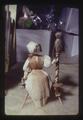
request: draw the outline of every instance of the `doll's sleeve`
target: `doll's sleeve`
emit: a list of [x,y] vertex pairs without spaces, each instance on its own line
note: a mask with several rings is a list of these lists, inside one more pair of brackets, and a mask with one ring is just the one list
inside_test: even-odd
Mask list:
[[23,71],[27,71],[26,70],[29,64],[29,60],[27,59],[24,64],[23,67]]

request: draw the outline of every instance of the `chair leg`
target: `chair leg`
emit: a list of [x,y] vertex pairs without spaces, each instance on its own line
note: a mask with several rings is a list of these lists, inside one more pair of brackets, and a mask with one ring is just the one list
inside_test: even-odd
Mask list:
[[21,108],[21,110],[24,106],[29,95],[28,91],[25,97],[25,99]]

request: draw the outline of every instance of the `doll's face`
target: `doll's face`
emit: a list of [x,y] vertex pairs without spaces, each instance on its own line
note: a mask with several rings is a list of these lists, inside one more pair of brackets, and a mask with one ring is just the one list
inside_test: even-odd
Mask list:
[[39,44],[37,44],[35,50],[35,52],[39,52],[42,51],[41,45]]
[[56,38],[61,38],[62,34],[61,32],[56,32],[55,35]]

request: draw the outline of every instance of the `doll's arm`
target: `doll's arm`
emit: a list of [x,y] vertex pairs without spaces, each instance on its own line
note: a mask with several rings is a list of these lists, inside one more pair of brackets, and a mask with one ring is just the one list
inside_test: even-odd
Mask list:
[[22,79],[25,79],[23,80],[27,79],[28,74],[31,72],[31,69],[29,65],[29,59],[27,59],[24,64],[23,67],[24,74]]
[[24,64],[23,67],[23,71],[27,71],[26,70],[29,64],[29,60],[27,59]]
[[27,71],[29,63],[29,60],[27,59],[24,64],[23,67],[24,74],[22,78],[21,79],[21,84],[24,85],[24,82],[27,78],[28,72]]

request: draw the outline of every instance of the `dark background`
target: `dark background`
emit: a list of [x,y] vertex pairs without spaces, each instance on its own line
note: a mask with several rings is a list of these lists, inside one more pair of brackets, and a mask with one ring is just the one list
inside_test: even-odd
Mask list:
[[[46,20],[46,14],[49,14],[51,17],[51,19],[50,19],[52,23],[58,23],[60,16],[63,6],[59,5],[58,6],[54,4],[55,5],[51,4],[52,5],[46,4],[48,5],[44,4],[40,5],[41,4],[37,5],[39,4],[35,5],[37,4],[33,5],[26,5],[26,7],[27,7],[35,13],[40,17],[42,21],[42,26],[41,24],[42,28],[43,29],[47,29],[47,25],[49,24]],[[17,12],[16,27],[19,28],[23,28],[19,26],[18,23],[19,17],[22,17],[23,16],[22,9],[23,5],[18,5],[17,8]],[[37,26],[33,27],[35,26],[31,27],[31,29],[40,29],[40,27],[35,27]],[[50,11],[53,10],[53,12]],[[52,16],[53,14],[53,18]]]

